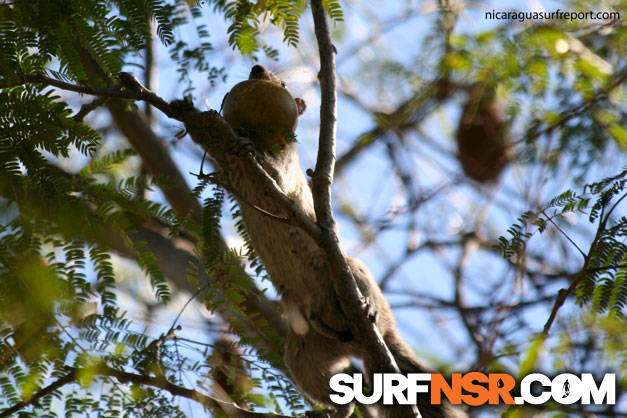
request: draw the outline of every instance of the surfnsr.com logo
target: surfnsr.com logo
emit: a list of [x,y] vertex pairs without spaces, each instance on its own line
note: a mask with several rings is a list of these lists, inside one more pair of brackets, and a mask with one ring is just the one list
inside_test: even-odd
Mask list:
[[546,403],[552,399],[557,403],[569,405],[573,403],[614,405],[616,401],[616,374],[605,374],[598,386],[591,373],[584,373],[579,376],[568,373],[560,374],[551,379],[545,375],[537,373],[529,374],[521,380],[519,387],[519,396],[511,395],[517,383],[512,375],[501,373],[489,373],[471,372],[463,374],[457,373],[453,374],[449,382],[440,374],[430,373],[388,374],[374,373],[372,382],[373,390],[368,394],[363,393],[363,375],[358,373],[354,374],[339,373],[333,376],[329,382],[332,393],[330,397],[332,402],[341,405],[355,401],[368,405],[382,401],[387,405],[395,404],[415,405],[418,393],[430,393],[430,404],[440,404],[445,397],[453,405],[463,404],[472,406],[505,404],[510,405],[532,404],[537,405]]

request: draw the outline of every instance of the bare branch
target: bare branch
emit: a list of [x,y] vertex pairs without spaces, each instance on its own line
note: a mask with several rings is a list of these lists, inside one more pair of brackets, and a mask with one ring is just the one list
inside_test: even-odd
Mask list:
[[[587,253],[584,258],[584,262],[581,270],[573,279],[569,287],[565,289],[560,289],[548,319],[547,320],[540,335],[545,339],[548,335],[550,329],[556,318],[558,311],[570,295],[574,292],[578,285],[586,276],[589,271],[588,267],[592,258],[593,254],[596,250],[599,241],[609,219],[611,213],[605,214],[605,207],[602,207],[599,224],[594,238]],[[612,208],[612,211],[616,206],[617,202]],[[619,201],[623,199],[624,195]]]
[[627,71],[623,71],[623,72],[616,74],[615,78],[604,88],[599,91],[588,99],[570,109],[561,112],[561,116],[557,121],[543,129],[525,136],[512,142],[512,145],[524,142],[530,142],[543,135],[546,135],[551,133],[565,124],[572,119],[586,112],[594,105],[606,97],[613,90],[627,80]]
[[[163,377],[154,377],[121,371],[112,368],[105,365],[101,365],[94,369],[90,369],[89,373],[94,373],[104,376],[112,377],[122,383],[132,383],[141,384],[158,388],[165,390],[174,395],[193,400],[208,408],[224,410],[231,412],[236,418],[254,418],[271,417],[286,418],[290,416],[277,414],[255,412],[242,408],[234,403],[222,401],[192,389],[187,388],[170,382]],[[34,394],[29,398],[1,412],[0,413],[0,418],[9,416],[36,402],[41,398],[68,384],[75,383],[76,377],[81,375],[82,369],[78,368],[69,368],[69,372],[65,375],[49,385]]]
[[[333,284],[337,295],[349,319],[353,321],[357,335],[362,335],[361,342],[372,351],[376,372],[399,372],[399,368],[376,326],[363,312],[362,305],[363,296],[360,292],[341,248],[336,232],[336,226],[332,211],[331,190],[335,160],[335,143],[337,115],[337,98],[335,68],[335,49],[331,42],[330,32],[322,0],[312,0],[311,6],[319,52],[321,69],[319,75],[321,90],[320,129],[318,155],[312,182],[314,205],[317,221],[322,233],[321,246],[326,252],[333,274]],[[416,407],[398,408],[409,416],[421,415]]]
[[78,122],[82,122],[85,116],[92,111],[101,106],[105,104],[108,99],[107,97],[98,97],[92,101],[81,106],[79,110],[73,117],[74,120]]
[[[145,46],[144,67],[144,84],[148,90],[153,90],[153,81],[155,74],[155,43],[154,41],[155,29],[153,20],[147,16],[146,21],[147,25],[150,29],[150,35],[146,40]],[[144,112],[148,122],[151,126],[154,118],[153,110],[149,103],[145,103]]]
[[414,128],[426,116],[429,111],[441,101],[452,94],[458,86],[447,80],[443,79],[439,79],[429,83],[421,90],[417,92],[410,98],[401,104],[397,109],[390,113],[382,115],[382,121],[378,125],[359,135],[348,150],[338,158],[335,168],[338,174],[341,172],[364,151],[376,142],[381,137],[393,131],[404,131]]
[[574,241],[563,229],[559,227],[556,222],[554,222],[553,218],[547,215],[544,209],[541,212],[551,224],[553,224],[556,229],[574,246],[584,258],[585,259],[586,258],[586,254],[581,249]]

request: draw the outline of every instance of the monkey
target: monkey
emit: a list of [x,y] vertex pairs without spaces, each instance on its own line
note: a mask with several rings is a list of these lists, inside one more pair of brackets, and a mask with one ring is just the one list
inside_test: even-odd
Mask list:
[[[253,247],[265,266],[271,281],[281,298],[285,317],[289,324],[284,353],[284,360],[293,380],[309,399],[328,408],[327,416],[342,418],[352,415],[354,405],[337,406],[330,401],[329,379],[334,374],[348,369],[352,356],[363,360],[366,376],[375,372],[368,348],[351,331],[351,325],[334,290],[331,270],[324,251],[305,231],[298,227],[276,219],[287,216],[285,209],[273,200],[243,169],[225,173],[231,186],[237,189],[242,217]],[[234,86],[224,99],[222,108],[224,118],[236,132],[249,138],[256,151],[255,158],[284,193],[312,220],[316,220],[312,193],[299,164],[298,150],[293,135],[298,116],[304,111],[305,102],[293,98],[279,78],[260,64],[251,68],[249,79]],[[400,369],[404,373],[428,371],[398,334],[391,309],[377,284],[366,266],[356,258],[347,257],[347,261],[358,286],[368,303],[367,312],[378,328]],[[425,397],[420,398],[418,407],[424,418],[438,418],[464,416],[446,404],[430,405]],[[383,408],[382,416],[395,417],[395,409]],[[284,134],[286,129],[291,131],[291,135]]]
[[505,127],[498,103],[495,99],[495,89],[483,82],[478,82],[469,87],[468,99],[463,109],[457,132],[458,158],[464,172],[467,176],[481,183],[488,183],[496,181],[508,162],[508,145],[504,134]]

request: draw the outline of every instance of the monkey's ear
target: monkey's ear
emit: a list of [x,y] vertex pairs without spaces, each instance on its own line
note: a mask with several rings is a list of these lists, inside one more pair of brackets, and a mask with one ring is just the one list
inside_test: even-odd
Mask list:
[[303,99],[299,98],[296,98],[294,99],[297,105],[298,110],[298,114],[301,115],[304,113],[307,107],[305,102]]

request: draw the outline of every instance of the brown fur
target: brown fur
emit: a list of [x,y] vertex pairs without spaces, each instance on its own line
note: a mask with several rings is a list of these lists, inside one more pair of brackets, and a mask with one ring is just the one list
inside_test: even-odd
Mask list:
[[[255,250],[263,261],[274,285],[281,295],[290,329],[285,348],[285,361],[295,382],[315,402],[334,408],[333,417],[346,417],[352,413],[353,405],[338,408],[329,401],[329,377],[344,370],[350,365],[350,357],[357,357],[364,361],[366,375],[377,371],[372,368],[368,349],[350,333],[351,328],[333,288],[331,272],[324,252],[309,235],[299,228],[276,220],[255,209],[251,204],[279,216],[287,216],[285,210],[271,198],[254,180],[254,175],[232,175],[229,180],[246,202],[240,205],[243,219]],[[428,370],[416,357],[411,349],[402,341],[395,328],[395,322],[391,309],[366,266],[358,260],[349,256],[347,260],[362,293],[367,297],[374,312],[376,324],[402,372],[423,372]],[[284,193],[292,199],[306,215],[315,220],[312,194],[305,177],[300,168],[296,144],[291,143],[282,146],[278,152],[256,156],[260,163]],[[449,417],[457,415],[448,406],[430,406],[423,397],[418,405],[424,417]],[[257,65],[251,70],[251,78],[262,78],[280,83],[276,76],[261,66]],[[383,416],[395,417],[395,408],[385,408]]]

